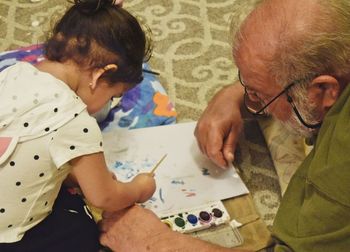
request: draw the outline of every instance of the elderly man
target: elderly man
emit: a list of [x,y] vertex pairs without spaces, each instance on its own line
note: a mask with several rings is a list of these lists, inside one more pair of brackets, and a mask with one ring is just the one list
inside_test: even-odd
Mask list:
[[[233,54],[237,66],[240,83],[225,87],[212,100],[199,121],[195,133],[201,150],[217,164],[224,167],[234,159],[234,149],[242,124],[240,108],[244,107],[254,114],[259,115],[270,114],[297,133],[313,139],[314,148],[294,175],[283,198],[273,226],[273,234],[276,239],[275,252],[288,251],[308,252],[315,251],[350,251],[350,97],[350,18],[350,2],[346,0],[265,0],[250,14],[240,27],[234,38]],[[102,243],[120,251],[225,251],[226,250],[169,230],[157,220],[155,216],[147,210],[134,206],[129,211],[108,215],[102,223]],[[132,242],[136,247],[128,247]]]

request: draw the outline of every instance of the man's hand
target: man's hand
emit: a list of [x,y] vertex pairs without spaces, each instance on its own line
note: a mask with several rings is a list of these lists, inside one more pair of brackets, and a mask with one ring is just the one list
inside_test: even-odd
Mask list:
[[148,251],[148,250],[152,244],[157,242],[160,236],[173,232],[163,223],[159,219],[152,211],[143,208],[136,205],[127,209],[111,213],[103,212],[103,219],[99,224],[101,232],[100,240],[101,244],[110,248],[114,251]]
[[240,85],[232,85],[224,88],[217,93],[210,102],[198,122],[194,133],[197,139],[200,150],[216,164],[222,168],[226,168],[230,162],[234,161],[234,153],[240,132],[243,124],[240,110],[240,106],[243,100],[244,90]]
[[216,252],[248,252],[248,251],[237,249],[230,249],[211,244],[191,236],[172,231],[168,226],[161,222],[157,216],[151,211],[136,205],[126,209],[112,213],[103,212],[103,219],[99,224],[101,232],[100,240],[101,244],[108,247],[114,251],[122,252],[127,251],[147,252],[170,251],[185,251]]

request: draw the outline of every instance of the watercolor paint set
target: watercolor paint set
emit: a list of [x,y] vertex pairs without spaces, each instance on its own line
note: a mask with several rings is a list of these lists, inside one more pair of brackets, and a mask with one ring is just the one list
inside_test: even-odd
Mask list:
[[189,209],[184,210],[180,212],[168,214],[167,216],[161,217],[162,222],[169,226],[172,230],[177,231],[183,233],[189,233],[209,228],[214,226],[218,226],[222,224],[228,224],[230,221],[230,217],[226,209],[220,200],[214,202],[202,205]]

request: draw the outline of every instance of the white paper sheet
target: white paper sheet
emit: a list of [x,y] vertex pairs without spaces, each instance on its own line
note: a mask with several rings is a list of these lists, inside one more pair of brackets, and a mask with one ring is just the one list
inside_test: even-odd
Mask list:
[[150,200],[144,204],[145,207],[151,209],[159,216],[163,216],[167,213],[198,206],[213,201],[229,198],[248,193],[248,190],[241,179],[238,175],[233,167],[225,171],[215,165],[200,152],[193,134],[196,123],[186,123],[131,130],[120,130],[104,133],[104,144],[106,151],[106,157],[109,168],[117,175],[118,180],[123,181],[130,181],[137,173],[144,172],[150,172],[155,164],[167,153],[167,156],[157,169],[155,175],[157,186],[156,192]]

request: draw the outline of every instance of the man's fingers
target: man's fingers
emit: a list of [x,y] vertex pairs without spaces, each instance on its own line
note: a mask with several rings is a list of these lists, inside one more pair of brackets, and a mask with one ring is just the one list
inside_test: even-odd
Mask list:
[[232,163],[234,159],[234,153],[236,146],[236,145],[238,138],[238,133],[234,133],[231,131],[230,133],[224,141],[223,148],[223,154],[225,159],[228,163]]
[[207,141],[207,135],[206,131],[201,130],[202,127],[198,124],[197,123],[194,133],[195,138],[196,136],[197,144],[201,152],[205,155],[207,155],[204,147]]
[[117,212],[103,211],[102,214],[103,219],[111,218],[113,216],[117,214]]
[[106,245],[107,241],[106,234],[104,233],[103,232],[100,236],[99,240],[101,244],[101,245],[106,246],[107,244]]
[[110,233],[102,233],[100,236],[99,240],[102,245],[107,247],[112,244],[115,244],[117,242],[115,237],[110,235],[108,234]]
[[223,169],[227,169],[228,165],[226,159],[224,157],[223,153],[220,151],[215,154],[211,154],[210,159],[218,166]]
[[112,215],[108,217],[104,217],[101,221],[98,222],[98,227],[101,232],[107,232],[114,223],[116,223],[117,219],[115,215]]
[[108,229],[110,225],[109,226],[108,221],[102,220],[103,221],[99,221],[98,224],[98,229],[99,229],[101,233],[107,232]]
[[120,218],[127,212],[128,208],[125,209],[124,209],[117,211],[103,211],[102,214],[102,218],[105,219],[112,219],[116,220]]
[[224,156],[222,151],[223,143],[223,137],[216,132],[218,131],[211,131],[213,132],[209,133],[209,140],[210,144],[207,145],[206,152],[208,157],[217,165],[222,168],[227,168],[227,163]]

